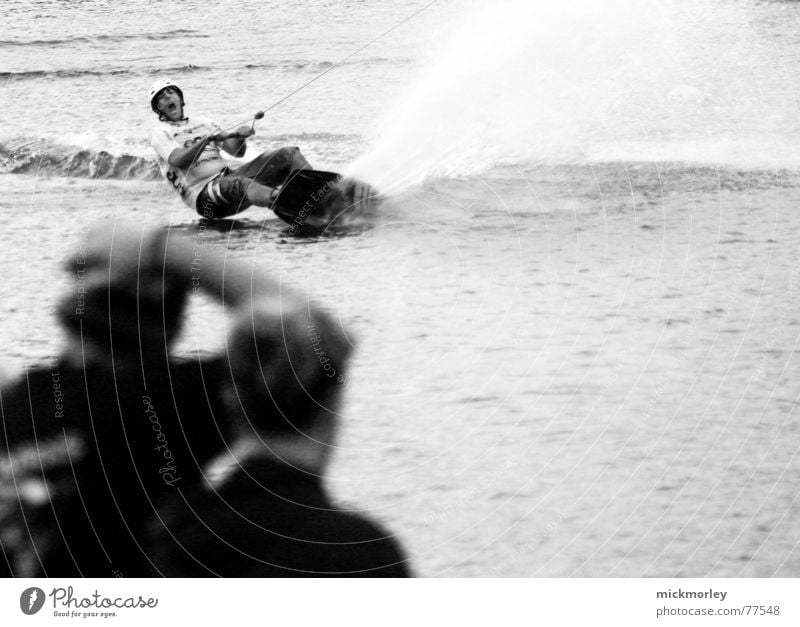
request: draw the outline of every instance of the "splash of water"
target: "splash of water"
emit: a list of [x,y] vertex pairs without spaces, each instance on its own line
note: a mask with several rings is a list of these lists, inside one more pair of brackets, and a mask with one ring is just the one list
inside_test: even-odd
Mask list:
[[793,51],[781,46],[768,26],[774,15],[752,5],[702,0],[691,4],[674,0],[590,0],[554,3],[549,0],[507,0],[471,10],[445,35],[446,42],[425,67],[415,86],[401,94],[375,130],[371,148],[346,171],[388,191],[400,190],[429,177],[473,174],[499,164],[568,163],[610,160],[768,161],[784,150],[794,158],[794,142],[779,145],[788,135],[800,136],[790,93],[798,93],[797,64]]

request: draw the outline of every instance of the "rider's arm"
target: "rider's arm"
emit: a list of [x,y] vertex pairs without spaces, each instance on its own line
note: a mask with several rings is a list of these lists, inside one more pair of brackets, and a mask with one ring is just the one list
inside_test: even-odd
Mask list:
[[[175,147],[168,155],[167,160],[170,166],[181,169],[189,168],[199,157],[209,142],[218,142],[224,151],[235,157],[242,157],[246,150],[246,138],[254,133],[248,126],[242,126],[233,131],[221,131],[207,135],[202,140],[184,147]],[[160,151],[155,139],[153,143],[158,153]],[[161,155],[167,150],[161,147]]]
[[169,154],[168,161],[169,165],[176,168],[184,169],[191,166],[197,159],[210,141],[215,141],[218,134],[209,134],[201,140],[186,147],[180,147],[176,148]]

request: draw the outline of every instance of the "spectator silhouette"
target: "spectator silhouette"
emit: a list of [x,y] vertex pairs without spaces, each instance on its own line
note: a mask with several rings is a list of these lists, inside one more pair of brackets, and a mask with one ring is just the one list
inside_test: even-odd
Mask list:
[[[28,368],[15,381],[0,383],[0,540],[2,573],[17,576],[242,576],[311,575],[402,576],[408,572],[400,549],[386,532],[366,518],[334,507],[321,479],[335,443],[339,401],[349,348],[345,335],[325,314],[269,277],[178,234],[119,221],[96,228],[67,264],[76,284],[57,306],[57,319],[68,334],[64,350],[48,364]],[[235,315],[226,355],[177,359],[170,352],[181,327],[189,291],[205,291]]]
[[343,331],[325,314],[310,306],[278,307],[268,302],[236,319],[228,344],[232,379],[225,382],[223,391],[234,436],[230,449],[217,460],[206,484],[177,489],[163,506],[160,519],[154,524],[153,557],[164,574],[180,576],[313,576],[400,577],[409,575],[405,557],[390,534],[365,516],[335,507],[325,488],[323,475],[335,446],[341,394],[350,347]]
[[[0,441],[0,535],[5,573],[20,576],[143,576],[153,572],[143,533],[158,501],[177,486],[199,481],[204,463],[224,448],[226,437],[219,386],[229,370],[220,358],[175,359],[169,352],[180,328],[189,289],[202,289],[230,307],[252,308],[253,297],[279,298],[277,283],[184,237],[122,221],[97,227],[67,263],[75,285],[57,306],[57,319],[68,334],[64,350],[48,364],[31,367],[15,380],[0,385],[1,422]],[[290,303],[294,296],[284,292],[281,297]],[[202,271],[193,277],[192,263]]]

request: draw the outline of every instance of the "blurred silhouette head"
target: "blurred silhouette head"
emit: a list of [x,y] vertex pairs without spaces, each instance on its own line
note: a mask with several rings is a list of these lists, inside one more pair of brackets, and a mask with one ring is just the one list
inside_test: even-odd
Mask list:
[[187,290],[181,279],[169,275],[162,270],[167,233],[163,231],[143,231],[139,226],[126,223],[112,223],[94,229],[87,236],[85,244],[68,259],[66,266],[74,281],[73,287],[61,300],[56,311],[59,321],[73,335],[107,350],[123,351],[142,348],[167,347],[180,331]]
[[262,434],[299,435],[312,428],[328,425],[333,429],[351,347],[344,330],[326,314],[310,305],[290,307],[278,300],[261,302],[251,311],[239,316],[229,337],[228,352],[233,380],[231,391],[238,409],[238,431],[254,430]]

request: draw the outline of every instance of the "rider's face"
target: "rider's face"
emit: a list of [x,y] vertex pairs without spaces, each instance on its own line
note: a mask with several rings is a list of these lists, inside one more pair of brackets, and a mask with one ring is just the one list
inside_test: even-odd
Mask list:
[[166,87],[159,92],[156,98],[156,105],[158,110],[162,116],[171,121],[177,121],[183,119],[183,108],[181,102],[181,97],[177,90],[172,87]]

